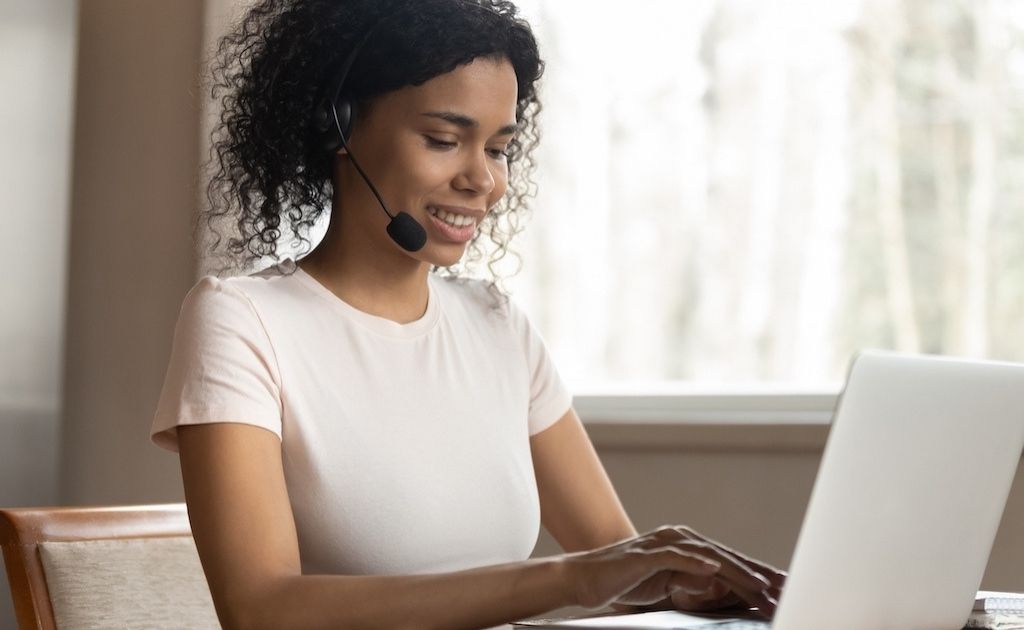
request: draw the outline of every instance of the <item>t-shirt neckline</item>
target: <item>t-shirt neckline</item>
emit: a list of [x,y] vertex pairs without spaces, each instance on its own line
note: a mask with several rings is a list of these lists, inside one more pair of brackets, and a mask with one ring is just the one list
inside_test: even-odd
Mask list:
[[301,268],[294,260],[289,259],[284,266],[294,270],[292,274],[296,279],[346,318],[378,334],[394,338],[409,339],[424,335],[435,327],[440,315],[439,296],[432,279],[428,274],[428,301],[426,310],[420,318],[411,322],[402,324],[386,318],[370,314],[356,308],[342,299]]

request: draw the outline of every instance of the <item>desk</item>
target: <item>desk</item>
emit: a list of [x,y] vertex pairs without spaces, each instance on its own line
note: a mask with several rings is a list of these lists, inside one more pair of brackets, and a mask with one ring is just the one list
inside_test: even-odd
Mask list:
[[[694,615],[673,611],[657,611],[647,613],[618,615],[617,614],[559,620],[540,620],[523,622],[522,625],[505,626],[501,628],[522,628],[572,630],[647,630],[666,629],[683,630],[708,628],[706,630],[771,630],[768,622],[750,620],[730,622],[723,620],[721,616],[701,615]],[[986,615],[982,613],[973,613],[966,628],[992,628],[998,630],[1024,630],[1024,615]],[[998,620],[999,624],[991,623]]]

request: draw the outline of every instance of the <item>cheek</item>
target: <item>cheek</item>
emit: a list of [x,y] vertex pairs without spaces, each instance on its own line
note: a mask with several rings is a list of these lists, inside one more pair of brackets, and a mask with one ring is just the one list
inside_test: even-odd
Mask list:
[[490,201],[489,205],[493,205],[499,202],[508,190],[509,176],[509,171],[507,165],[502,164],[495,167],[492,171],[492,176],[495,183],[494,189],[490,196]]
[[392,169],[401,172],[405,178],[409,178],[419,181],[424,180],[428,181],[440,177],[444,169],[443,164],[424,148],[413,143],[409,143],[399,146],[395,146],[390,156],[389,165]]
[[421,191],[430,191],[447,185],[451,178],[450,171],[440,160],[429,158],[411,162],[405,170],[405,180]]
[[392,195],[404,198],[406,204],[417,203],[424,197],[433,194],[439,189],[447,186],[450,178],[444,164],[432,156],[424,155],[414,150],[404,152],[398,151],[393,153],[383,168],[388,175],[388,181],[387,185]]
[[416,134],[394,133],[385,137],[386,141],[378,143],[375,148],[377,161],[376,166],[377,172],[382,174],[381,179],[389,180],[390,184],[401,187],[419,188],[430,185],[440,177],[443,167],[436,158],[423,145]]

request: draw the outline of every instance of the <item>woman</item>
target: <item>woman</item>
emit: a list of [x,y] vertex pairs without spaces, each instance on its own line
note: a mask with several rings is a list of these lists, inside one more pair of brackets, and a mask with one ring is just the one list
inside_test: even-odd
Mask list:
[[[321,244],[297,263],[287,260],[248,277],[202,279],[183,304],[152,436],[158,444],[179,451],[192,528],[219,617],[226,627],[490,627],[564,606],[671,606],[698,610],[744,603],[771,614],[784,576],[683,528],[667,527],[639,537],[620,504],[539,338],[521,313],[493,285],[432,273],[484,255],[482,233],[494,243],[492,261],[504,255],[527,193],[529,153],[536,139],[537,81],[543,69],[532,32],[510,3],[499,0],[262,0],[221,44],[218,80],[224,111],[215,144],[218,169],[211,183],[211,220],[230,215],[237,229],[229,248],[243,265],[276,256],[283,229],[298,239],[328,206],[330,224]],[[541,521],[568,553],[529,561]]]

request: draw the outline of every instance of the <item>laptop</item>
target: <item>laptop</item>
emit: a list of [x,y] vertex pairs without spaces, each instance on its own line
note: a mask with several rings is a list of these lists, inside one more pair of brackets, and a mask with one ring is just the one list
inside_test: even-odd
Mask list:
[[536,627],[645,627],[717,630],[753,628],[780,630],[929,630],[962,628],[969,618],[1024,446],[1024,365],[872,351],[864,351],[854,358],[837,408],[776,615],[772,622],[702,618],[680,613],[649,613],[649,626],[638,614],[616,626],[610,616],[595,626],[580,623],[531,625]]

